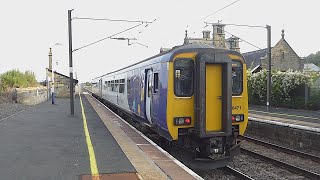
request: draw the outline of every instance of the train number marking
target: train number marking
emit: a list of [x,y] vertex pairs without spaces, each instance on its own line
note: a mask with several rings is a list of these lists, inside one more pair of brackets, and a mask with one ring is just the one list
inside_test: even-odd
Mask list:
[[243,108],[240,106],[232,106],[232,110],[241,110]]

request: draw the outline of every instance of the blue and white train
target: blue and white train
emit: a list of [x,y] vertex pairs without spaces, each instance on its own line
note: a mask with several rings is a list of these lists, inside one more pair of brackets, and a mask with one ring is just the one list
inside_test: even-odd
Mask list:
[[94,96],[124,113],[143,126],[149,127],[160,136],[171,142],[194,152],[196,157],[207,158],[213,160],[224,158],[229,159],[239,147],[236,139],[238,135],[242,135],[246,128],[248,120],[248,105],[246,71],[246,66],[243,56],[239,53],[235,51],[214,48],[210,46],[197,44],[192,44],[176,47],[169,51],[157,55],[129,66],[93,79],[93,83],[92,92]]

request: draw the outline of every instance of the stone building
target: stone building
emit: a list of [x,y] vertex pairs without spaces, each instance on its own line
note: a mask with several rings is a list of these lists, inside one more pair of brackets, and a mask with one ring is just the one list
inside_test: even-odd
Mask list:
[[[69,76],[67,76],[58,72],[54,71],[54,87],[55,97],[70,97],[70,80]],[[50,47],[49,56],[49,68],[46,68],[47,80],[48,84],[47,82],[48,91],[51,94],[52,81],[50,81],[52,76],[52,51]],[[78,80],[74,79],[73,78],[73,83],[74,87],[78,84]]]
[[[64,75],[55,71],[54,72],[54,87],[55,97],[61,97],[65,98],[66,97],[70,97],[70,89],[69,91],[70,85],[70,80],[69,76]],[[52,77],[52,70],[47,68],[46,70],[47,70],[49,77]],[[74,87],[78,84],[78,80],[74,79],[73,78],[74,83]],[[50,82],[49,89],[50,91],[52,83],[52,82]]]
[[184,44],[192,44],[196,43],[210,45],[217,48],[229,49],[234,50],[240,52],[239,39],[238,37],[233,36],[227,39],[225,39],[225,29],[224,31],[225,25],[220,23],[217,23],[212,25],[213,29],[212,38],[210,37],[211,35],[211,31],[207,30],[202,31],[204,37],[200,38],[188,37],[188,34],[186,30],[186,32],[184,42]]
[[[285,71],[290,70],[288,69],[302,71],[304,66],[304,62],[303,61],[296,53],[285,39],[284,29],[283,31],[282,29],[282,37],[274,47],[272,47],[271,52],[271,62],[272,70],[276,70]],[[257,72],[261,70],[262,69],[267,69],[268,62],[267,57],[267,49],[260,49],[262,50],[253,51],[245,53],[242,54],[245,58],[248,70],[249,68],[253,72]]]

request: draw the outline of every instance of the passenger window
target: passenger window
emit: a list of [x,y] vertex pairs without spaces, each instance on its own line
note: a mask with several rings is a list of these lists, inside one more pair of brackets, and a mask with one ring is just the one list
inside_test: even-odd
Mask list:
[[148,97],[151,97],[152,89],[152,84],[151,81],[152,83],[151,79],[152,75],[150,74],[148,78]]
[[114,80],[112,80],[111,83],[111,91],[114,91],[115,87],[114,86]]
[[185,97],[187,97],[192,96],[193,92],[193,85],[194,79],[193,75],[194,73],[194,63],[192,59],[180,58],[182,59],[176,59],[174,63],[174,92],[176,96]]
[[157,93],[159,90],[159,82],[158,73],[154,73],[154,93]]
[[124,79],[120,79],[119,92],[120,93],[124,93],[124,92],[125,88],[124,90],[125,84],[124,85],[125,80]]
[[131,86],[129,77],[128,76],[127,83],[127,93],[130,94],[131,92],[131,88],[130,90]]

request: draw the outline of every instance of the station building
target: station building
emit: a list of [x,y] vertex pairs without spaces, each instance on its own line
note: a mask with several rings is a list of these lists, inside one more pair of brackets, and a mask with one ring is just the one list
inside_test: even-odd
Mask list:
[[[273,46],[271,50],[272,68],[274,70],[286,71],[290,69],[293,70],[303,71],[304,65],[304,60],[299,57],[289,44],[285,38],[284,30],[282,30],[281,38],[275,46]],[[220,23],[215,23],[217,24],[213,24],[213,28],[212,39],[210,36],[211,31],[207,30],[203,31],[203,37],[201,38],[188,37],[188,33],[186,32],[184,40],[184,44],[190,44],[197,43],[210,45],[214,47],[227,49],[234,50],[240,52],[240,38],[233,36],[227,39],[225,37],[225,25]],[[267,55],[267,48],[259,50],[243,53],[244,58],[245,57],[247,68],[253,72],[257,72],[263,69],[266,69],[268,64]]]
[[[70,97],[70,77],[63,74],[56,71],[54,71],[54,87],[55,97],[62,98]],[[51,96],[52,78],[52,51],[50,47],[49,56],[49,68],[46,68],[47,82],[48,92]],[[76,87],[77,83],[78,85],[78,81],[77,79],[73,79],[73,86]],[[73,88],[75,89],[77,88]]]

